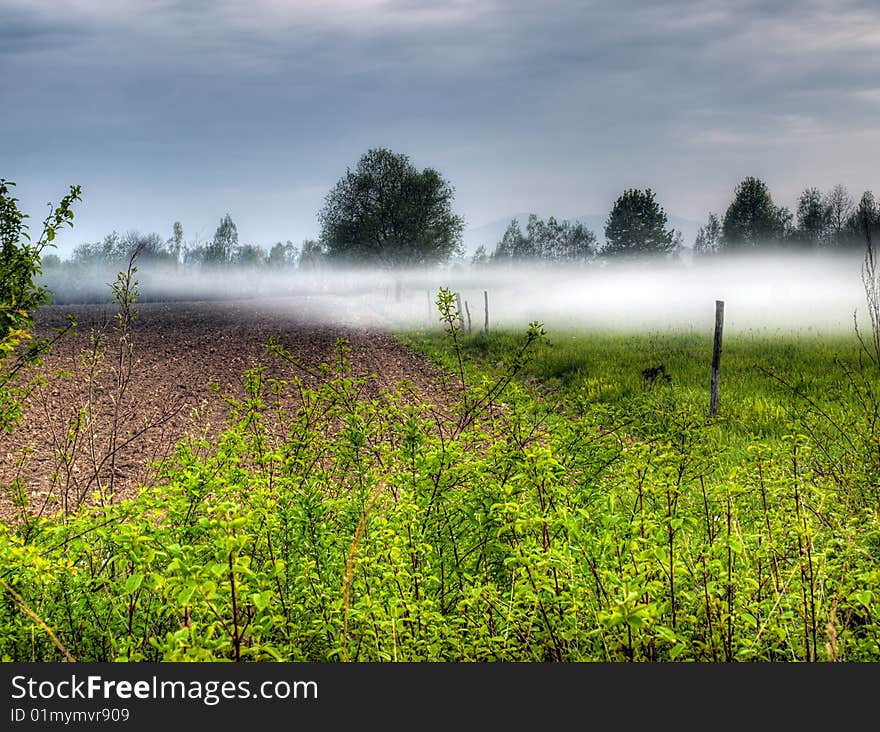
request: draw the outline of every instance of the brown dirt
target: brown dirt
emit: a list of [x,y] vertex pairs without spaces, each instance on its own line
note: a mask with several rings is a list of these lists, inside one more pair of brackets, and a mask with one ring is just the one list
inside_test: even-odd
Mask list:
[[[314,368],[331,359],[337,339],[348,339],[353,374],[363,376],[375,373],[374,392],[393,388],[401,379],[411,382],[415,392],[434,404],[443,405],[447,393],[438,370],[429,361],[405,347],[388,332],[363,324],[340,304],[325,298],[281,298],[268,300],[139,304],[132,332],[134,363],[117,418],[120,444],[113,459],[107,459],[113,422],[119,340],[113,328],[115,309],[112,305],[51,306],[37,314],[36,332],[48,335],[65,324],[68,312],[78,320],[77,332],[65,335],[53,347],[39,371],[46,383],[37,386],[26,400],[22,423],[11,436],[0,435],[0,486],[10,486],[20,475],[30,495],[29,511],[49,513],[90,498],[97,488],[96,471],[105,487],[112,482],[116,498],[130,494],[153,477],[155,462],[171,455],[175,444],[188,437],[213,436],[221,432],[229,408],[212,387],[218,384],[222,393],[242,397],[244,370],[266,364],[269,375],[290,377],[292,371],[266,352],[262,344],[274,336],[305,365]],[[97,328],[106,334],[105,358],[95,379],[89,379],[88,355],[91,335]],[[90,429],[80,430],[76,443],[67,443],[78,409],[91,402],[94,416]],[[0,495],[0,520],[14,520],[17,511],[12,495]],[[58,456],[66,450],[75,457],[67,468]]]

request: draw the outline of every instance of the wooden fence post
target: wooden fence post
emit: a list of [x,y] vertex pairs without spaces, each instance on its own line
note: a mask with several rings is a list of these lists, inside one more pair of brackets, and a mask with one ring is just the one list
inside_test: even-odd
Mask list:
[[489,322],[488,299],[488,292],[484,290],[484,306],[485,310],[484,331],[487,335],[489,331]]
[[468,303],[465,299],[464,304],[467,320],[467,333],[470,335],[472,331],[471,316],[469,309]]
[[722,350],[722,338],[724,314],[724,301],[716,299],[714,340],[711,377],[710,390],[710,417],[714,417],[717,413],[719,406],[719,389],[720,365]]
[[458,315],[459,325],[461,330],[464,330],[464,319],[462,301],[461,294],[458,292],[456,292],[456,299]]

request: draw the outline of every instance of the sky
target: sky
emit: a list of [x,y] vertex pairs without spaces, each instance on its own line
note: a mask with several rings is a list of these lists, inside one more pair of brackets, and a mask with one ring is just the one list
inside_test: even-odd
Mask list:
[[880,5],[874,0],[803,0],[784,3],[741,0],[545,1],[283,0],[114,0],[0,0],[0,177],[15,181],[22,207],[37,219],[75,183],[84,189],[74,229],[61,239],[62,255],[79,242],[99,240],[112,230],[170,233],[174,220],[182,221],[186,240],[209,239],[227,211],[238,225],[240,241],[267,246],[278,240],[300,241],[320,233],[316,216],[330,187],[372,146],[407,154],[415,165],[437,168],[456,188],[455,210],[474,228],[525,210],[559,218],[606,212],[623,189],[651,187],[668,213],[700,221],[727,206],[737,183],[748,174],[764,178],[778,203],[792,207],[800,189],[845,183],[853,193],[880,188]]

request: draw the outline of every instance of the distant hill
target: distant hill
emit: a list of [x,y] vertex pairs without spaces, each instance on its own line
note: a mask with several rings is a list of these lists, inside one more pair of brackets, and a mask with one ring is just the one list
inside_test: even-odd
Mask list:
[[[516,213],[477,227],[466,229],[463,235],[464,247],[469,257],[481,245],[486,247],[487,252],[491,253],[502,237],[511,220],[515,217],[524,231],[529,217],[529,213]],[[668,213],[668,222],[670,227],[682,232],[685,246],[692,247],[698,229],[703,223],[674,215]],[[600,244],[604,244],[604,228],[607,218],[607,214],[585,214],[572,220],[582,223],[594,232]]]

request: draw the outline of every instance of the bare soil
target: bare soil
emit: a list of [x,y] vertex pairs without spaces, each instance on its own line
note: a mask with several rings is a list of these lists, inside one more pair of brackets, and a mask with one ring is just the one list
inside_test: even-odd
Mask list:
[[[263,364],[271,376],[289,377],[293,371],[265,351],[264,345],[272,336],[308,367],[315,368],[332,359],[337,340],[348,340],[353,374],[377,376],[371,388],[379,392],[393,388],[401,379],[412,383],[414,392],[433,404],[443,405],[449,394],[435,365],[405,347],[388,332],[366,324],[332,299],[299,297],[258,300],[150,303],[139,304],[131,335],[134,363],[120,400],[118,382],[120,341],[114,326],[116,310],[114,305],[80,305],[49,307],[37,313],[36,331],[46,337],[65,324],[69,313],[77,318],[78,328],[57,341],[37,373],[45,379],[34,387],[26,401],[22,422],[12,435],[0,435],[0,486],[9,486],[19,479],[29,497],[27,510],[33,513],[51,513],[91,499],[97,489],[111,487],[115,499],[130,495],[153,478],[157,462],[172,455],[174,446],[187,437],[212,437],[222,431],[229,407],[217,393],[243,397],[243,372]],[[16,507],[15,490],[0,495],[0,520],[13,521],[22,509]],[[94,332],[103,333],[103,362],[91,357]],[[92,420],[75,430],[77,415],[88,405]],[[116,449],[111,448],[115,422]]]

